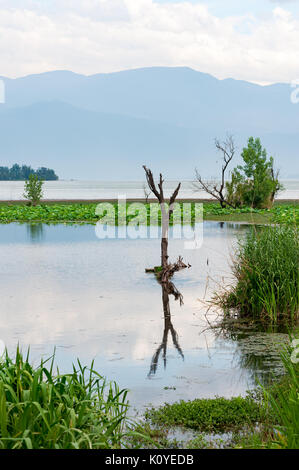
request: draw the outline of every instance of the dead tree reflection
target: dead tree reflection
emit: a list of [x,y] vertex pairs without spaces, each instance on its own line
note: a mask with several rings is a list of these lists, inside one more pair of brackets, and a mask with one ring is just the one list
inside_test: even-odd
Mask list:
[[163,334],[162,341],[152,358],[150,369],[148,377],[155,375],[158,365],[159,359],[162,352],[164,368],[165,370],[167,363],[167,351],[168,337],[170,332],[173,344],[178,352],[184,361],[184,355],[182,350],[179,344],[178,335],[172,324],[170,306],[169,295],[173,295],[175,299],[180,302],[180,305],[183,305],[183,297],[172,282],[168,280],[160,283],[162,290],[162,298],[164,317],[164,329]]

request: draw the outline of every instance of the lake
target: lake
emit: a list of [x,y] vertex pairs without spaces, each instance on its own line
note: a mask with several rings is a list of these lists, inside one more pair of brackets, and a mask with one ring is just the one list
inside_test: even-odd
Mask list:
[[[255,375],[265,381],[273,374],[277,376],[283,371],[278,355],[279,344],[286,339],[286,335],[265,333],[239,334],[232,338],[208,327],[209,323],[215,321],[217,313],[206,304],[220,284],[231,280],[230,258],[238,238],[248,229],[247,225],[213,222],[204,222],[204,234],[202,248],[194,250],[185,249],[183,240],[170,239],[170,258],[175,259],[179,254],[193,266],[174,275],[173,283],[183,296],[183,306],[169,294],[171,322],[166,322],[163,315],[162,291],[153,274],[146,274],[145,269],[159,264],[160,241],[156,239],[97,239],[93,225],[8,224],[0,226],[0,248],[1,266],[0,275],[1,303],[0,336],[12,354],[19,342],[24,352],[30,344],[32,360],[37,364],[41,355],[45,357],[51,355],[56,345],[56,358],[62,372],[70,370],[71,363],[79,356],[81,363],[88,365],[95,359],[95,369],[110,380],[116,380],[120,386],[129,389],[129,400],[135,409],[140,410],[150,403],[157,405],[182,399],[193,399],[198,397],[229,396],[243,394],[255,385]],[[163,346],[166,351],[163,359]]]
[[[51,199],[117,199],[119,195],[126,195],[126,199],[144,199],[143,181],[131,182],[126,181],[120,182],[94,181],[62,181],[47,181],[44,185],[44,199]],[[24,186],[24,182],[20,181],[0,181],[0,200],[18,200],[23,199]],[[277,197],[279,199],[299,199],[299,180],[286,180],[282,182],[284,186],[284,191],[280,192]],[[194,187],[191,181],[183,181],[181,189],[178,197],[182,199],[209,198],[211,197],[203,191],[194,191]],[[169,197],[175,188],[178,182],[174,181],[166,181],[164,184],[166,197]]]

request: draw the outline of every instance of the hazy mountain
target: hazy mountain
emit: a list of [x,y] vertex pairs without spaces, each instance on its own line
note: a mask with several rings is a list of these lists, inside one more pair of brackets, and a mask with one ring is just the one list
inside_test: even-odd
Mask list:
[[140,165],[147,163],[157,170],[161,169],[171,178],[192,178],[195,165],[206,175],[217,174],[217,155],[213,143],[214,137],[224,138],[227,132],[233,133],[240,149],[244,146],[248,137],[252,135],[261,137],[263,144],[275,158],[283,176],[299,173],[298,153],[299,105],[291,104],[290,95],[292,90],[288,85],[278,84],[265,87],[231,79],[223,80],[186,68],[164,68],[156,67],[109,74],[85,76],[65,71],[59,71],[29,76],[13,80],[4,78],[6,86],[6,105],[0,105],[1,164],[5,165],[17,161],[35,166],[42,165],[54,168],[62,178],[139,179],[143,177]]

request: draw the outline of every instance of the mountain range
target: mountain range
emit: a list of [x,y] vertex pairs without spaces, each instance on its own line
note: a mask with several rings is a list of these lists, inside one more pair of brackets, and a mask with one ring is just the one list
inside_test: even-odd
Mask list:
[[0,165],[9,166],[15,162],[28,164],[34,167],[43,166],[54,168],[57,174],[63,179],[131,180],[144,178],[142,165],[146,164],[156,172],[162,171],[168,179],[193,179],[196,166],[205,177],[214,177],[218,175],[221,155],[215,150],[214,139],[224,140],[227,134],[233,134],[238,150],[233,167],[239,163],[239,156],[249,136],[260,137],[263,145],[273,157],[282,177],[299,177],[298,139],[299,135],[299,105],[291,102],[292,88],[286,84],[263,86],[232,79],[219,80],[212,76],[184,67],[171,68],[153,67],[115,73],[86,76],[67,71],[56,71],[14,79],[0,77],[5,82],[6,98],[5,104],[0,104]]

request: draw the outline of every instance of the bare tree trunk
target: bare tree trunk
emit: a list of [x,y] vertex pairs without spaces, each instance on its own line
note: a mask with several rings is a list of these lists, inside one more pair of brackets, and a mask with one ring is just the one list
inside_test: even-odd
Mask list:
[[223,162],[221,174],[221,182],[219,187],[217,184],[204,182],[204,180],[196,168],[195,170],[197,183],[196,181],[193,186],[197,189],[203,190],[212,196],[219,201],[222,209],[228,206],[235,208],[235,206],[226,200],[224,193],[225,187],[225,173],[229,164],[233,158],[235,151],[235,145],[232,136],[228,136],[226,140],[222,143],[217,139],[215,139],[215,144],[217,149],[223,153]]
[[161,265],[164,271],[167,267],[168,263],[168,239],[169,223],[170,217],[169,213],[170,209],[170,207],[168,211],[166,210],[164,201],[160,203],[162,218],[162,227],[161,248]]
[[165,272],[168,266],[168,238],[169,224],[170,218],[173,212],[174,203],[180,188],[181,184],[180,182],[170,198],[168,211],[167,209],[164,196],[163,187],[164,180],[161,173],[157,189],[152,172],[152,171],[145,166],[143,166],[144,170],[145,170],[147,182],[150,190],[151,190],[158,200],[161,208],[162,218],[162,227],[161,250],[161,266]]
[[167,267],[168,263],[168,239],[162,237],[161,242],[161,265],[163,269]]

